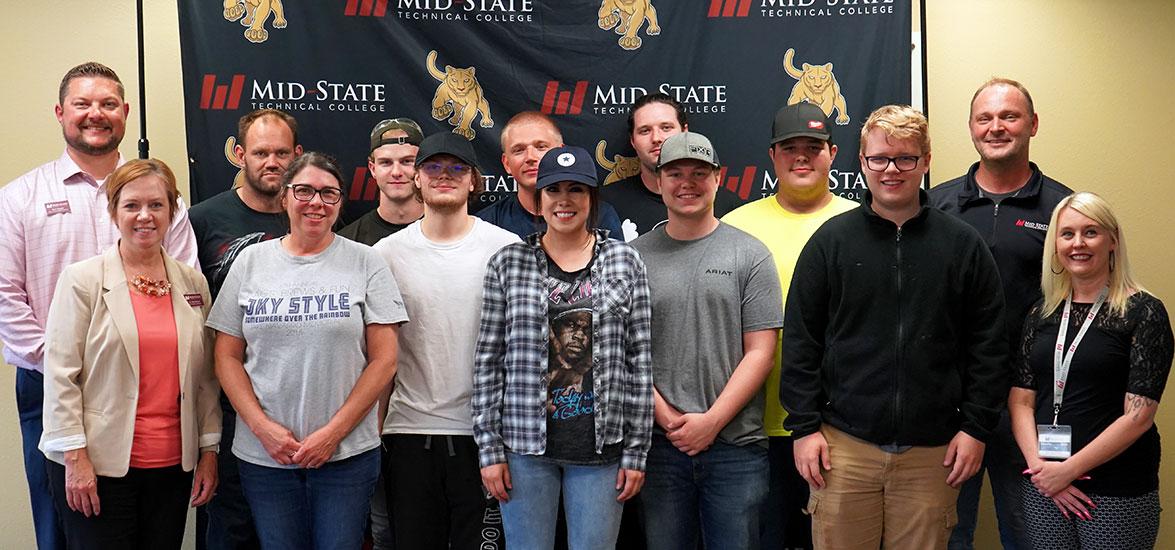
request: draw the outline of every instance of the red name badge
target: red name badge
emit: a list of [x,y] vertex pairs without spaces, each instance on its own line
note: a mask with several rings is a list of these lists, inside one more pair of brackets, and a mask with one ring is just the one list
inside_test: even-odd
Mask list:
[[70,213],[71,211],[70,206],[67,200],[48,202],[44,204],[47,216]]
[[194,293],[192,294],[184,294],[184,297],[191,307],[202,307],[204,303],[202,295],[198,293]]

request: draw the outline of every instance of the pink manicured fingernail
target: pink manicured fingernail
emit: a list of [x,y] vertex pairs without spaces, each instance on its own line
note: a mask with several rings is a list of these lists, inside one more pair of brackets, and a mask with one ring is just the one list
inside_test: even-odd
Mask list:
[[1025,469],[1022,473],[1022,475],[1026,475],[1030,473],[1031,471],[1031,469]]

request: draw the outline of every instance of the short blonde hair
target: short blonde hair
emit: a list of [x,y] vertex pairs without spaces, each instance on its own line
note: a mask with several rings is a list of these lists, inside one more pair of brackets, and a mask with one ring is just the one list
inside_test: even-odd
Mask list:
[[144,177],[153,175],[159,178],[163,183],[164,192],[167,196],[169,209],[169,220],[173,218],[178,208],[179,193],[174,175],[171,169],[162,161],[153,159],[135,159],[127,162],[112,172],[105,181],[106,191],[108,202],[107,206],[108,212],[113,219],[117,210],[117,204],[123,188],[129,183]]
[[860,151],[864,155],[867,133],[876,128],[883,130],[888,136],[897,139],[912,139],[919,143],[922,155],[931,151],[927,119],[921,112],[907,105],[885,105],[872,112],[863,125],[860,137]]
[[1041,286],[1043,297],[1042,318],[1050,316],[1072,291],[1072,283],[1070,274],[1059,261],[1056,254],[1057,223],[1060,213],[1067,207],[1089,218],[1107,231],[1116,245],[1110,256],[1109,292],[1107,301],[1111,314],[1125,315],[1127,301],[1132,292],[1145,290],[1134,278],[1128,257],[1124,233],[1108,202],[1097,194],[1086,192],[1070,194],[1053,209],[1045,239],[1042,263]]

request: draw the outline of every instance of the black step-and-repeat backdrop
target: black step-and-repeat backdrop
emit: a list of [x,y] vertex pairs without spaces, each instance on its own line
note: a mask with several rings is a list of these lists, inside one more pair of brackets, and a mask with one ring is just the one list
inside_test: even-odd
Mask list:
[[685,104],[691,129],[710,136],[724,163],[723,184],[747,201],[773,194],[775,179],[767,153],[773,111],[785,103],[810,101],[825,110],[838,151],[829,187],[840,195],[858,199],[866,187],[857,162],[859,126],[875,106],[911,102],[911,3],[906,0],[178,0],[193,203],[230,188],[240,172],[231,153],[238,117],[256,108],[278,108],[298,118],[300,141],[307,150],[321,150],[337,156],[349,181],[347,221],[376,205],[377,188],[366,170],[369,131],[380,119],[409,116],[419,122],[426,132],[451,131],[472,140],[486,178],[486,193],[475,208],[507,196],[516,188],[501,166],[500,129],[514,113],[535,109],[553,116],[568,142],[594,151],[601,179],[612,182],[639,170],[625,130],[630,103],[645,93],[665,92]]

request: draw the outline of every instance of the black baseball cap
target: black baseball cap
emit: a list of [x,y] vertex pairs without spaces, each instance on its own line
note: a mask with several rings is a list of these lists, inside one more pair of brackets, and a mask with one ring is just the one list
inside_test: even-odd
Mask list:
[[802,102],[792,105],[785,105],[776,112],[772,126],[772,134],[771,145],[796,137],[809,137],[825,141],[831,141],[831,135],[827,127],[827,118],[821,109],[812,103]]
[[440,154],[447,154],[455,157],[475,168],[478,168],[477,160],[472,146],[468,140],[451,132],[443,131],[427,136],[420,144],[417,154],[415,164],[418,167],[431,157]]
[[589,152],[584,148],[576,146],[563,146],[550,149],[545,153],[539,163],[536,189],[541,189],[560,182],[569,181],[584,184],[594,188],[598,186],[596,167]]

